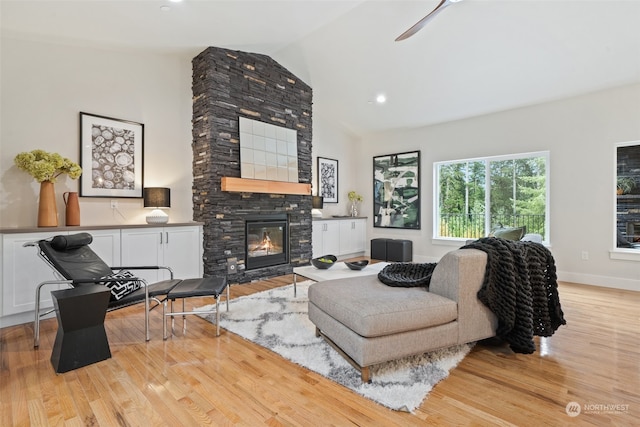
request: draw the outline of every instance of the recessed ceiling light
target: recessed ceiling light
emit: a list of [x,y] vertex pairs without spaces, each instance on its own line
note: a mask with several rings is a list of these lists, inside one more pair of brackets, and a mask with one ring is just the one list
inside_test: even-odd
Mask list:
[[170,7],[165,5],[164,5],[160,7],[160,9],[163,13],[164,12],[170,11]]
[[382,94],[381,94],[376,97],[376,101],[378,104],[382,104],[386,102],[386,96]]

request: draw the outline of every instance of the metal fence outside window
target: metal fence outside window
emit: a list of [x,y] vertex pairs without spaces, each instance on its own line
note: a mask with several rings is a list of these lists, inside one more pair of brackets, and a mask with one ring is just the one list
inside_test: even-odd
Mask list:
[[[467,238],[467,239],[484,237],[490,233],[485,231],[485,214],[441,214],[439,224],[439,237]],[[491,229],[502,227],[526,227],[526,233],[536,233],[545,236],[545,215],[493,215],[491,218]]]

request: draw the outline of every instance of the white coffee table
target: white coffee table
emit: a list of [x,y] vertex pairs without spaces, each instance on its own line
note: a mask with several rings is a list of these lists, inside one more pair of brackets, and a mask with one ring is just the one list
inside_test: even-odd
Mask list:
[[308,278],[317,282],[329,280],[355,277],[359,277],[378,274],[389,263],[385,262],[380,262],[368,265],[361,270],[352,270],[343,262],[338,262],[328,269],[319,269],[313,266],[293,267],[294,279],[293,283],[294,287],[294,297],[296,296],[297,292],[296,284],[298,275]]

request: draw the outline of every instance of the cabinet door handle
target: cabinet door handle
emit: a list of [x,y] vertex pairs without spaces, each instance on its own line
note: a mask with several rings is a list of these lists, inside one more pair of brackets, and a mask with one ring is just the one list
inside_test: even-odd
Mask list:
[[169,244],[169,237],[168,232],[164,232],[166,233],[166,244]]
[[163,234],[164,233],[160,232],[160,243],[162,246],[163,242]]

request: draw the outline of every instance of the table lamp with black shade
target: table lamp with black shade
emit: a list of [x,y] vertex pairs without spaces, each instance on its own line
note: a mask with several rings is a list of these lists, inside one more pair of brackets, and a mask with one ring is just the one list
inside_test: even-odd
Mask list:
[[148,187],[143,189],[144,207],[154,209],[146,218],[146,222],[150,224],[165,224],[168,222],[169,218],[167,214],[160,209],[165,208],[170,208],[170,188],[156,187]]
[[312,212],[311,210],[312,217],[317,217],[321,218],[322,214],[321,210],[323,207],[323,197],[321,196],[312,196]]

